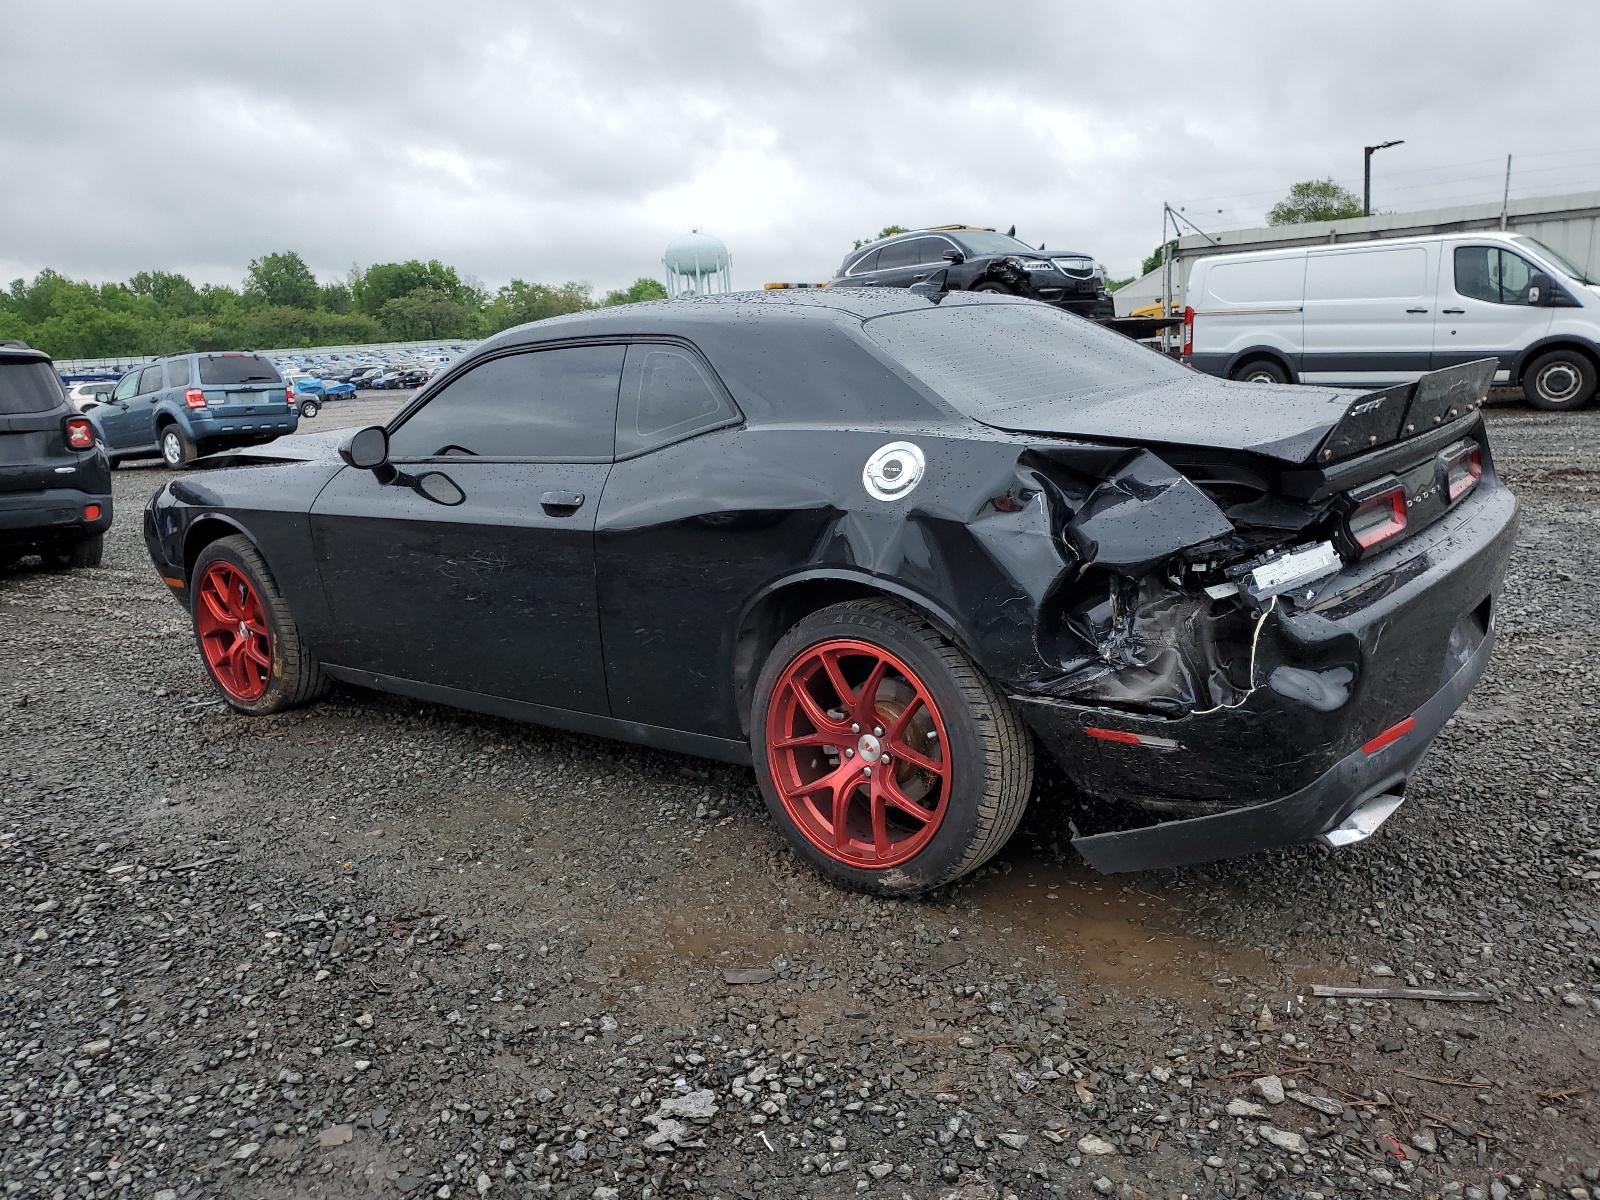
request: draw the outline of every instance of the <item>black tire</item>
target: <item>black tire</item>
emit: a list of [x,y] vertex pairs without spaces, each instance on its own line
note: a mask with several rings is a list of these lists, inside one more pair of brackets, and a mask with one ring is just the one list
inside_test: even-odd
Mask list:
[[1523,380],[1524,393],[1530,405],[1543,411],[1572,411],[1584,407],[1596,395],[1597,375],[1595,364],[1585,355],[1575,350],[1559,349],[1539,356],[1525,370]]
[[195,443],[175,424],[169,424],[160,430],[159,441],[163,463],[168,469],[177,470],[196,459],[198,453]]
[[299,417],[307,419],[315,418],[320,410],[320,405],[314,401],[309,400],[301,403],[299,410]]
[[1279,363],[1271,359],[1261,358],[1252,360],[1243,364],[1234,371],[1232,378],[1237,381],[1267,384],[1287,384],[1291,382],[1288,373]]
[[981,293],[1016,295],[1015,290],[1002,283],[992,280],[986,280],[973,286],[970,290],[974,292]]
[[[222,697],[235,709],[253,715],[265,715],[309,703],[326,692],[330,682],[299,633],[298,628],[266,564],[256,547],[243,535],[232,535],[210,543],[200,552],[190,577],[191,618],[202,662]],[[221,562],[244,576],[259,598],[269,633],[270,664],[264,693],[253,698],[243,698],[228,687],[211,663],[201,639],[198,611],[202,602],[201,585],[212,565]]]
[[51,549],[44,553],[43,560],[47,567],[57,570],[79,569],[100,566],[103,559],[104,533],[96,533],[71,546]]
[[[960,651],[915,613],[891,601],[852,601],[822,609],[802,619],[779,640],[769,656],[757,684],[751,722],[756,773],[770,813],[795,851],[827,879],[847,887],[886,896],[908,896],[944,885],[977,868],[999,851],[1016,829],[1031,794],[1034,765],[1032,740],[1018,715],[986,676]],[[811,649],[832,641],[864,642],[889,653],[906,665],[930,695],[947,733],[938,753],[951,764],[942,817],[931,836],[911,857],[886,867],[853,866],[817,846],[791,817],[774,780],[767,730],[775,688]],[[887,754],[890,737],[874,745]],[[869,760],[864,748],[857,765]],[[871,700],[881,702],[881,690]]]

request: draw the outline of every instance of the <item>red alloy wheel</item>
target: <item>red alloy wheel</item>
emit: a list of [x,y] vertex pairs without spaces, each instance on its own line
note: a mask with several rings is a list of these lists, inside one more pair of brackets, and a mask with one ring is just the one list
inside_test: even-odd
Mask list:
[[272,662],[271,637],[259,596],[247,577],[236,567],[225,561],[215,561],[206,569],[199,582],[196,595],[195,616],[201,649],[216,680],[230,696],[243,702],[259,699],[267,690]]
[[783,806],[799,830],[824,854],[853,868],[882,869],[904,863],[922,850],[935,835],[945,815],[952,781],[945,724],[928,688],[902,660],[876,645],[852,639],[833,639],[808,647],[784,668],[768,706],[766,736],[769,769]]

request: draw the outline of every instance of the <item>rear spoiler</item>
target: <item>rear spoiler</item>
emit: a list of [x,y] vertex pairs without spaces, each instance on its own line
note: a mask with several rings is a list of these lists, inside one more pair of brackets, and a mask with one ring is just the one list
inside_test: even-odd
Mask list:
[[1429,372],[1414,382],[1359,395],[1324,440],[1311,461],[1319,467],[1348,459],[1431,431],[1479,409],[1485,400],[1500,363],[1493,357]]

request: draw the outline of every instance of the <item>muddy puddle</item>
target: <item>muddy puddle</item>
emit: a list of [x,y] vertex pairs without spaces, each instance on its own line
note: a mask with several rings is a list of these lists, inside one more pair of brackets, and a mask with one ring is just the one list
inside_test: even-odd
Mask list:
[[973,934],[998,934],[1014,952],[1057,959],[1083,976],[1086,986],[1103,985],[1124,993],[1147,990],[1189,1001],[1223,995],[1231,983],[1266,973],[1281,975],[1285,968],[1256,952],[1213,944],[1185,933],[1186,897],[1157,894],[1132,883],[1096,873],[1082,863],[1058,865],[1036,860],[1011,861],[1012,871],[992,873],[961,887],[961,906],[976,909],[986,928]]

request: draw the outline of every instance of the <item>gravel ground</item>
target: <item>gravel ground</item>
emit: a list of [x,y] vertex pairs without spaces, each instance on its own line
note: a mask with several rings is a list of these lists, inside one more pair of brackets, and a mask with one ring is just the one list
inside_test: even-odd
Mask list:
[[[102,569],[52,575],[28,564],[0,576],[0,928],[9,962],[0,983],[0,1174],[7,1196],[79,1196],[746,1197],[1344,1196],[1587,1197],[1600,1174],[1594,1083],[1600,1052],[1596,536],[1600,411],[1558,417],[1491,409],[1498,460],[1525,506],[1490,672],[1429,757],[1401,811],[1370,842],[1335,855],[1314,847],[1127,879],[1094,876],[1066,847],[1065,816],[1047,788],[1009,849],[977,877],[917,902],[881,902],[824,887],[783,848],[745,770],[349,690],[305,711],[259,720],[232,715],[207,686],[183,615],[153,575],[138,533],[142,500],[166,476],[152,466],[117,473],[118,519]],[[1492,992],[1489,1004],[1316,1000],[1312,983],[1452,987]],[[330,406],[313,431],[385,416],[377,397]]]

